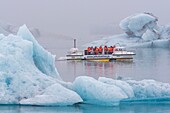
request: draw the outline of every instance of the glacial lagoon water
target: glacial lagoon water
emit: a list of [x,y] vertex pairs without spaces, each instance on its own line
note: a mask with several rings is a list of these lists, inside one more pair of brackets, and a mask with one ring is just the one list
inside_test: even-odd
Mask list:
[[164,104],[136,104],[138,105],[132,104],[124,104],[126,105],[121,105],[117,107],[106,107],[102,106],[86,105],[69,106],[67,107],[48,107],[30,106],[0,106],[0,112],[3,113],[169,113],[170,111],[170,105]]

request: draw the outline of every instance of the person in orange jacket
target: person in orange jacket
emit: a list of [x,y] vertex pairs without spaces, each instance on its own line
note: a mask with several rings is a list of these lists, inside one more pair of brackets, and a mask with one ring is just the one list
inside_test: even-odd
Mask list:
[[88,55],[92,54],[91,53],[91,48],[89,46],[87,49]]
[[99,54],[102,54],[103,50],[102,46],[100,46],[99,49]]

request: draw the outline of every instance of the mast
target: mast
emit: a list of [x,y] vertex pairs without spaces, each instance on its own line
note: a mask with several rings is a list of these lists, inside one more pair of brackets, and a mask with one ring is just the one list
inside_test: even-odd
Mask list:
[[74,39],[74,48],[76,48],[76,39]]

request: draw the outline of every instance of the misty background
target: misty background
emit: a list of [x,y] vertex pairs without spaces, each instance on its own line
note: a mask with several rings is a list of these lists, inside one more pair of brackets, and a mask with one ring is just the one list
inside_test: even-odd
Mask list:
[[163,25],[170,23],[170,17],[169,13],[170,7],[169,9],[170,1],[168,0],[162,0],[164,1],[158,0],[126,0],[128,1],[122,0],[47,0],[0,0],[0,15],[1,13],[0,20],[5,22],[18,26],[25,24],[30,27],[38,28],[38,29],[54,33],[61,35],[65,35],[74,38],[84,38],[93,36],[98,35],[111,35],[123,32],[119,27],[119,22],[124,18],[133,14],[137,13],[146,12],[150,12],[159,18],[158,23]]

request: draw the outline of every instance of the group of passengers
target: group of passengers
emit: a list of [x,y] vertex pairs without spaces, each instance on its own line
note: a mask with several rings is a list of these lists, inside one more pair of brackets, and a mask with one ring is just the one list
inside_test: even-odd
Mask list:
[[115,46],[109,46],[111,47],[103,46],[105,47],[99,46],[101,47],[94,46],[96,47],[88,47],[86,51],[85,49],[85,54],[88,55],[94,55],[107,54],[112,54],[115,49]]

